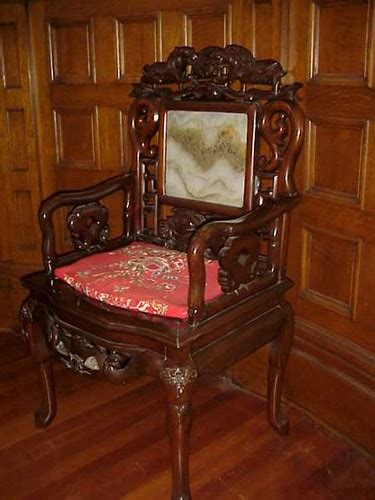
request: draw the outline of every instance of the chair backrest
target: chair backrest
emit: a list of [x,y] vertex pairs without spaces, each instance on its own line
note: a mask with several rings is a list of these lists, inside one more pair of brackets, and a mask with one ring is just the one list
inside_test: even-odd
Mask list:
[[[297,103],[297,91],[302,84],[281,85],[281,79],[285,73],[279,62],[272,60],[256,60],[246,48],[235,44],[224,47],[207,47],[197,52],[191,47],[176,47],[165,61],[144,66],[142,80],[134,85],[132,94],[135,98],[130,110],[131,130],[135,148],[136,195],[135,228],[138,237],[171,247],[185,250],[192,232],[207,219],[240,215],[253,210],[267,200],[297,195],[293,177],[294,166],[303,142],[303,116]],[[271,228],[266,228],[264,239],[269,241]]]

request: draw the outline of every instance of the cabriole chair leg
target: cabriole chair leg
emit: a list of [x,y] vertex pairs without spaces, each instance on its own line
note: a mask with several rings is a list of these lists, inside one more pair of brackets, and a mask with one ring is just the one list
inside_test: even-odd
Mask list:
[[39,407],[35,413],[35,424],[37,428],[45,428],[51,424],[55,417],[56,413],[56,400],[51,353],[49,348],[43,330],[44,320],[44,313],[42,308],[32,300],[30,299],[23,304],[21,311],[22,327],[26,342],[37,371],[41,396],[41,402]]
[[192,419],[191,400],[192,387],[197,374],[195,368],[191,365],[185,366],[165,366],[161,374],[161,377],[163,381],[166,398],[166,424],[169,437],[172,467],[172,500],[191,500],[189,480],[189,444]]
[[289,422],[287,416],[282,413],[281,406],[281,399],[286,367],[290,352],[294,334],[294,314],[290,305],[285,301],[281,306],[285,316],[285,323],[278,336],[270,343],[268,378],[268,418],[271,425],[279,434],[287,434],[289,430]]

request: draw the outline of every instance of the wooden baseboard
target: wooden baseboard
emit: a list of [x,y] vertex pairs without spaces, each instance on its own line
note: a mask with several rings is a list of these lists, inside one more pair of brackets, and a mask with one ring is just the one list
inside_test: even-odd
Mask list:
[[[371,454],[375,454],[375,420],[372,416],[375,412],[375,355],[329,331],[297,318],[295,344],[290,357],[285,390],[285,398],[304,409],[357,444]],[[263,395],[266,393],[267,350],[263,349],[236,365],[234,372],[234,376],[240,384],[251,390]]]

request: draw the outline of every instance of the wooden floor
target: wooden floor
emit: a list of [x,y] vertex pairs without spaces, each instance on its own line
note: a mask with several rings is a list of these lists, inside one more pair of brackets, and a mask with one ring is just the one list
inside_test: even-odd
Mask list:
[[[37,403],[38,395],[31,363],[25,356],[22,343],[14,336],[0,334],[0,499],[91,499],[168,500],[170,481],[167,438],[165,434],[162,392],[156,383],[144,378],[121,387],[75,375],[58,364],[56,371],[59,408],[57,419],[48,430],[38,431],[33,428],[32,412]],[[191,479],[193,500],[214,499],[375,499],[375,465],[346,443],[319,428],[295,410],[289,409],[291,431],[289,437],[279,437],[267,425],[264,401],[216,378],[199,385],[195,391],[191,459]]]

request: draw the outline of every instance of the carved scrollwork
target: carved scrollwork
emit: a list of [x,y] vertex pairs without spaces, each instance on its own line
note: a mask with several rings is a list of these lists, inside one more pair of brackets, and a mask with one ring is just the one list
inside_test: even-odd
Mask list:
[[128,356],[114,351],[109,354],[104,360],[102,369],[103,373],[111,382],[118,383],[123,381],[128,375],[129,369],[128,371],[129,365],[132,359],[132,356]]
[[158,235],[162,243],[169,248],[181,251],[186,251],[192,234],[203,224],[208,221],[210,217],[201,213],[189,209],[177,208],[170,217],[160,222],[159,231]]
[[176,47],[170,54],[165,62],[157,62],[150,65],[145,65],[143,71],[142,82],[149,84],[176,83],[181,84],[186,81],[189,77],[190,70],[193,63],[197,57],[195,50],[191,47],[184,46],[186,47]]
[[48,340],[51,347],[59,356],[63,363],[69,368],[79,373],[97,376],[103,375],[111,381],[116,383],[123,382],[130,374],[129,366],[135,355],[125,354],[94,344],[84,337],[75,333],[69,331],[58,323],[54,322],[49,329],[49,336]]
[[259,171],[272,172],[276,171],[280,167],[288,142],[288,138],[290,137],[291,127],[290,120],[286,113],[279,110],[270,108],[267,106],[264,110],[260,124],[261,136],[266,142],[270,150],[270,154],[268,156],[264,155],[260,156],[257,163],[257,168]]
[[68,215],[67,220],[67,224],[71,239],[76,250],[92,250],[96,248],[102,248],[108,239],[109,234],[108,217],[108,209],[98,202],[93,202],[88,204],[74,207]]
[[[277,99],[263,105],[261,111],[261,117],[259,123],[259,129],[261,140],[268,149],[269,153],[261,155],[256,162],[256,171],[260,186],[259,191],[274,193],[291,196],[297,193],[293,180],[293,172],[295,164],[302,146],[303,139],[304,119],[302,114],[298,107],[293,103]],[[278,180],[278,185],[274,186],[274,180]]]
[[219,253],[219,259],[220,267],[218,280],[223,292],[228,293],[234,291],[242,284],[249,283],[256,275],[256,271],[260,249],[260,239],[258,235],[254,234],[238,237],[228,237]]
[[197,370],[194,368],[189,366],[185,367],[180,367],[165,367],[161,374],[161,379],[165,382],[175,387],[177,400],[183,395],[183,394],[187,386],[192,383],[194,379],[198,376]]
[[[138,97],[166,98],[179,100],[184,99],[195,99],[241,101],[250,101],[256,99],[268,99],[277,96],[293,100],[297,98],[296,93],[302,84],[281,85],[281,78],[286,74],[280,63],[272,59],[260,60],[255,59],[251,52],[242,46],[232,44],[224,48],[215,46],[207,47],[197,52],[191,47],[176,47],[171,53],[165,62],[158,62],[144,66],[141,82],[134,84],[132,95]],[[254,88],[254,85],[269,86],[269,89]],[[240,84],[239,88],[233,85],[237,82]],[[177,89],[171,85],[178,84]]]
[[159,109],[156,101],[141,98],[134,101],[131,106],[129,111],[131,123],[131,131],[135,141],[138,146],[140,153],[143,158],[152,159],[156,158],[158,153],[158,147],[150,142],[158,130],[159,118]]

